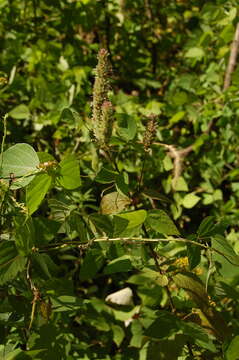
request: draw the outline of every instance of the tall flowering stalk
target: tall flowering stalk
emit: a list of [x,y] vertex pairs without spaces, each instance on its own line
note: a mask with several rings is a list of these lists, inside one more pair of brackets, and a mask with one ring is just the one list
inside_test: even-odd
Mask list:
[[146,130],[144,135],[143,142],[144,150],[148,152],[153,142],[156,135],[157,127],[157,116],[156,116],[153,114],[151,114],[148,119],[146,127]]
[[98,54],[98,63],[96,68],[96,72],[94,85],[93,92],[93,109],[92,114],[93,130],[94,136],[100,148],[106,148],[109,142],[112,133],[113,123],[113,108],[112,104],[109,100],[108,95],[110,88],[110,68],[108,60],[108,53],[106,49],[101,49]]

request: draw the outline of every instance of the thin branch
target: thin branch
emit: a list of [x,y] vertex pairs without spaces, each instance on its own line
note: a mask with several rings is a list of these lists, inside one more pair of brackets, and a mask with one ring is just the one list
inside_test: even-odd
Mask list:
[[236,29],[233,41],[232,40],[230,55],[228,64],[227,69],[225,75],[224,81],[224,85],[223,89],[224,91],[230,87],[232,74],[234,70],[236,63],[239,47],[239,23],[237,23]]
[[169,150],[169,154],[174,160],[174,169],[172,182],[172,186],[175,191],[177,183],[177,182],[179,178],[181,175],[183,167],[183,161],[186,156],[193,150],[193,145],[191,145],[187,147],[180,150],[177,150],[174,145],[170,145],[162,144],[163,146]]
[[8,114],[5,114],[3,118],[3,135],[1,144],[0,159],[0,172],[1,172],[3,161],[3,156],[4,148],[7,132],[7,122]]
[[120,241],[132,243],[139,242],[143,243],[158,242],[174,242],[189,243],[202,248],[203,249],[213,251],[222,256],[229,262],[233,265],[238,267],[239,265],[230,260],[225,254],[217,249],[198,242],[189,239],[181,238],[175,238],[171,237],[167,238],[155,238],[133,237],[120,237],[112,238],[106,237],[102,237],[100,238],[96,238],[92,239],[87,243],[83,243],[79,241],[68,241],[64,243],[58,244],[50,244],[46,247],[38,248],[37,251],[44,252],[53,249],[62,248],[73,245],[74,246],[84,247],[85,249],[89,247],[95,242],[112,242],[116,241],[116,242]]
[[39,290],[34,284],[31,277],[30,273],[30,269],[31,263],[29,259],[27,266],[27,274],[26,274],[28,282],[29,282],[31,291],[32,291],[33,296],[31,313],[29,326],[28,327],[28,331],[30,331],[32,327],[32,326],[35,316],[37,302],[41,299],[40,291]]

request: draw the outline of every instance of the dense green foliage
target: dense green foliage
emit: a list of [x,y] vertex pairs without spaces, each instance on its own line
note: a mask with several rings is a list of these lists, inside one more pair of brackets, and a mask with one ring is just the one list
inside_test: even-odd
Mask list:
[[239,130],[238,65],[234,69],[228,85],[224,83],[231,46],[239,17],[237,0],[198,1],[174,0],[155,0],[0,0],[0,42],[1,141],[0,172],[0,359],[40,359],[164,360],[215,359],[238,360],[239,336],[238,304],[239,292],[239,208],[239,175],[238,162]]

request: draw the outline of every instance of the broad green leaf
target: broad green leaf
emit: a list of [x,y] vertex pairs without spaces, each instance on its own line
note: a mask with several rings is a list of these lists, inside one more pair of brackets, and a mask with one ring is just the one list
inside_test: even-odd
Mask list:
[[131,310],[129,311],[124,311],[113,309],[112,310],[113,313],[116,320],[123,321],[128,321],[132,320],[133,316],[134,316],[139,313],[140,309],[140,306],[138,305]]
[[131,328],[132,336],[130,342],[130,346],[132,347],[141,348],[142,346],[142,342],[144,333],[144,329],[143,329],[142,325],[139,320],[136,320],[132,322]]
[[183,119],[185,115],[185,111],[180,111],[178,112],[177,112],[174,116],[169,119],[169,124],[172,125],[178,122],[182,119]]
[[97,175],[95,179],[95,181],[100,183],[105,184],[114,182],[116,178],[118,175],[118,173],[112,170],[105,167],[102,167],[98,174]]
[[69,190],[77,189],[80,185],[81,187],[81,182],[79,164],[75,155],[69,155],[59,163],[60,169],[60,175],[58,179],[60,185]]
[[159,311],[157,314],[157,318],[150,326],[145,329],[145,331],[144,335],[153,338],[159,339],[166,338],[177,332],[179,330],[176,316],[175,316],[168,312],[164,311]]
[[[187,255],[189,262],[189,266],[190,270],[194,269],[195,267],[199,265],[201,258],[201,248],[199,246],[191,244],[187,244]],[[197,240],[193,238],[192,240],[196,241],[194,240]]]
[[190,193],[186,195],[183,199],[183,206],[186,208],[190,209],[194,207],[201,199],[201,198],[193,193]]
[[188,186],[185,180],[181,175],[176,181],[174,185],[174,190],[179,191],[188,191]]
[[88,279],[93,279],[99,270],[102,266],[104,262],[104,257],[102,251],[97,249],[93,249],[89,251],[88,251],[86,255],[80,268],[80,270],[79,277],[81,281],[90,280]]
[[167,171],[172,170],[174,166],[171,158],[169,157],[171,156],[166,155],[164,159],[163,160],[164,169]]
[[195,344],[216,354],[217,350],[217,349],[212,340],[213,339],[210,339],[208,334],[202,327],[195,323],[190,322],[180,321],[179,326],[182,331],[184,335],[190,336]]
[[219,235],[216,235],[211,237],[212,245],[213,248],[219,252],[213,251],[212,256],[213,256],[213,260],[218,266],[218,272],[226,279],[232,278],[239,275],[239,257],[235,252],[231,245],[230,244],[223,236]]
[[0,178],[3,178],[5,182],[9,183],[9,181],[12,182],[11,189],[17,189],[25,186],[31,182],[35,178],[35,173],[39,171],[37,167],[39,164],[39,159],[36,152],[30,145],[24,143],[20,143],[13,146],[8,149],[3,153],[2,166],[0,170]]
[[34,253],[32,256],[32,260],[34,261],[35,265],[40,273],[45,277],[49,278],[53,277],[51,276],[56,273],[58,269],[56,265],[50,257],[49,255],[40,253]]
[[12,118],[17,119],[28,119],[30,117],[30,113],[29,108],[24,104],[22,104],[17,106],[9,112],[9,114]]
[[167,286],[168,282],[168,279],[166,275],[163,275],[156,271],[152,270],[148,268],[144,268],[139,274],[133,275],[126,281],[137,285],[145,285],[146,283],[150,284],[154,283],[159,285],[162,286]]
[[111,327],[113,334],[113,340],[118,347],[120,346],[125,336],[124,330],[123,330],[121,326],[114,324],[113,323]]
[[238,360],[239,358],[239,335],[236,335],[231,341],[225,353],[226,360]]
[[102,197],[100,205],[100,209],[102,214],[115,214],[120,212],[124,210],[131,202],[131,200],[127,197],[117,192],[113,192],[108,194],[107,194]]
[[198,236],[201,238],[209,236],[212,234],[215,227],[214,218],[213,216],[207,216],[201,223],[197,231]]
[[52,296],[51,298],[53,311],[56,312],[63,312],[74,311],[80,309],[83,305],[83,300],[78,297],[73,296],[69,295],[60,295],[62,296],[54,297]]
[[160,115],[162,111],[163,103],[160,102],[155,100],[150,100],[147,104],[145,108],[145,106],[141,109],[141,113],[145,116],[149,116],[153,114],[156,115]]
[[117,117],[118,127],[117,131],[120,137],[127,141],[131,140],[135,137],[136,133],[137,127],[135,120],[133,117],[126,114],[117,114]]
[[26,190],[26,203],[28,210],[29,215],[32,215],[39,207],[51,186],[52,182],[52,177],[46,173],[42,174],[40,174],[34,178],[34,179],[28,186]]
[[25,268],[27,262],[27,258],[19,255],[10,260],[4,265],[0,266],[0,285],[2,285],[10,281],[14,280],[17,276],[19,272],[23,272],[23,271]]
[[24,353],[22,349],[18,348],[14,350],[7,354],[7,355],[4,360],[13,360],[17,359],[16,360],[18,359],[18,355],[21,354],[23,354]]
[[222,256],[223,255],[226,259],[229,262],[235,265],[235,266],[239,266],[239,255],[236,254],[234,250],[230,244],[226,239],[226,238],[220,235],[215,235],[214,237],[213,235],[212,242],[213,248],[214,248],[222,253],[222,255],[218,254],[215,255],[220,256]]
[[177,228],[174,223],[166,213],[162,210],[150,210],[148,213],[147,222],[150,227],[154,230],[160,233],[168,235],[180,235],[180,234]]
[[129,223],[129,221],[128,220],[123,218],[116,215],[116,216],[113,217],[113,219],[114,231],[113,236],[116,237],[120,236],[126,229]]
[[205,54],[203,49],[199,47],[193,47],[191,48],[186,52],[185,57],[187,58],[191,58],[201,60],[202,58]]
[[104,233],[109,236],[111,236],[113,232],[113,226],[109,216],[107,215],[100,214],[96,213],[97,214],[92,214],[89,216],[89,220],[93,223],[96,228],[97,231],[102,234],[103,233]]
[[211,329],[217,338],[221,340],[226,338],[231,333],[225,321],[217,311],[211,306],[210,307],[209,299],[208,295],[205,289],[205,286],[199,278],[195,274],[187,272],[183,272],[175,275],[173,279],[176,284],[178,288],[182,288],[187,291],[188,294],[191,298],[196,304],[206,318],[208,322]]
[[21,217],[17,217],[15,220],[15,229],[16,227],[15,241],[17,249],[20,255],[26,256],[30,254],[32,251],[32,247],[36,246],[35,245],[35,231],[33,223],[31,217],[25,218]]
[[118,214],[117,217],[119,217],[128,221],[127,227],[126,229],[128,230],[139,226],[143,224],[147,217],[147,212],[144,210],[135,210],[137,211],[125,212],[127,213]]
[[78,114],[69,108],[64,108],[61,113],[60,120],[67,123],[68,127],[70,125],[74,125],[79,116],[78,115]]
[[124,255],[124,256],[117,258],[108,263],[104,269],[104,274],[111,274],[119,272],[127,272],[131,270],[132,268],[131,257],[127,255]]
[[145,190],[144,190],[142,194],[146,197],[149,198],[153,199],[158,200],[164,203],[169,203],[172,201],[164,195],[153,189],[147,189]]
[[1,241],[0,244],[0,267],[4,266],[6,264],[16,257],[18,255],[16,247],[14,241]]
[[147,214],[145,210],[138,210],[136,211],[128,212],[119,214],[116,216],[114,216],[114,237],[129,237],[138,235],[142,225],[145,220],[146,220]]
[[124,175],[122,174],[118,174],[120,175],[117,175],[116,179],[116,183],[115,183],[117,191],[121,193],[122,195],[129,196],[129,188],[125,181]]

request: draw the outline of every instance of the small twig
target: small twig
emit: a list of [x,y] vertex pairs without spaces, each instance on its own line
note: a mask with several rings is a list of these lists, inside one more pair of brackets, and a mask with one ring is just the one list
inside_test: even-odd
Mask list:
[[29,259],[27,266],[27,279],[30,285],[30,288],[33,294],[32,307],[31,311],[30,322],[28,327],[28,331],[30,331],[31,330],[35,315],[36,307],[37,302],[39,301],[41,297],[39,289],[35,286],[30,275],[30,267],[31,263]]
[[140,192],[141,185],[143,178],[144,171],[146,160],[147,153],[145,152],[144,158],[143,159],[142,166],[139,179],[138,182],[138,192]]
[[87,244],[82,244],[82,242],[78,241],[68,241],[64,243],[58,244],[51,244],[51,246],[43,247],[38,249],[40,252],[47,251],[51,249],[54,249],[66,247],[71,245],[80,246],[84,246],[89,247],[95,242],[112,242],[117,241],[130,242],[134,243],[135,242],[147,243],[154,242],[175,242],[188,243],[193,244],[202,248],[203,249],[213,251],[222,256],[229,262],[233,265],[238,267],[239,265],[231,261],[228,257],[224,255],[224,253],[214,248],[195,241],[189,239],[181,238],[154,238],[132,237],[122,237],[112,238],[106,237],[102,237],[100,238],[94,238],[90,240]]
[[236,29],[233,41],[232,40],[230,55],[228,64],[225,75],[224,81],[224,85],[223,89],[224,91],[230,87],[232,74],[234,70],[236,63],[239,47],[239,23],[237,23]]
[[178,178],[180,177],[182,172],[183,166],[182,167],[184,158],[193,150],[193,148],[194,144],[191,145],[185,148],[178,150],[174,145],[170,145],[158,142],[152,144],[157,145],[159,145],[165,147],[169,152],[169,156],[173,158],[174,160],[174,169],[173,173],[172,186],[174,190],[175,190],[177,183]]
[[5,141],[7,133],[7,122],[8,114],[5,114],[3,118],[3,135],[1,145],[0,162],[0,170],[1,172],[3,161],[3,156]]

